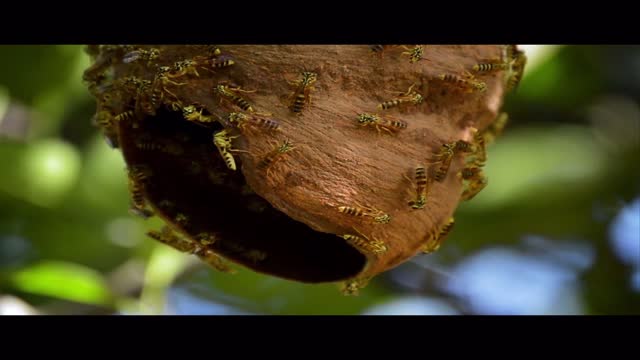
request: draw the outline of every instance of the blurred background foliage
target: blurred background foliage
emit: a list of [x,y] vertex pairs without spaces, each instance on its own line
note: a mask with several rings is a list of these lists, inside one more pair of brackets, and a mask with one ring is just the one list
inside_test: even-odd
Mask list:
[[237,276],[217,273],[192,258],[145,237],[145,231],[160,228],[159,220],[144,221],[129,215],[125,166],[119,151],[110,149],[90,122],[95,106],[80,79],[90,61],[81,46],[0,46],[0,191],[0,314],[640,314],[640,46],[524,46],[530,61],[519,90],[507,97],[504,109],[512,115],[506,132],[489,150],[488,174],[489,186],[472,201],[461,204],[456,214],[456,226],[440,252],[416,258],[374,279],[359,297],[343,297],[335,284],[306,285],[261,275],[239,267]]

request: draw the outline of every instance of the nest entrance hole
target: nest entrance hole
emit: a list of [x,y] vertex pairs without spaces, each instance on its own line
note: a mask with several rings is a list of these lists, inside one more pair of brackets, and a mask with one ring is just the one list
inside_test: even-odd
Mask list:
[[181,234],[193,239],[202,234],[214,234],[218,240],[208,247],[228,259],[260,272],[306,283],[333,282],[350,278],[362,271],[367,258],[335,234],[320,233],[278,211],[249,188],[241,172],[241,163],[239,157],[235,155],[238,171],[232,171],[228,169],[213,143],[213,134],[223,128],[218,122],[204,126],[185,120],[181,113],[162,108],[153,116],[147,116],[136,124],[124,121],[119,124],[123,153],[128,166],[143,166],[150,170],[150,175],[143,189],[147,199],[156,214],[164,219]]

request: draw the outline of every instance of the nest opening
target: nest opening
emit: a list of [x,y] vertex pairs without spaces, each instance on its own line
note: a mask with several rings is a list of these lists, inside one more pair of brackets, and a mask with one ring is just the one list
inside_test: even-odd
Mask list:
[[148,116],[135,122],[129,121],[120,122],[120,139],[124,156],[129,167],[137,166],[148,169],[150,175],[144,185],[144,195],[156,214],[164,219],[183,235],[195,240],[204,234],[215,235],[216,241],[207,247],[226,258],[257,271],[297,281],[313,283],[338,281],[353,277],[362,271],[367,262],[367,258],[343,239],[333,234],[317,232],[306,225],[290,218],[253,192],[247,184],[241,171],[240,156],[235,156],[238,166],[238,171],[229,171],[213,142],[213,134],[222,128],[219,122],[204,126],[184,119],[181,113],[162,108],[153,116]]

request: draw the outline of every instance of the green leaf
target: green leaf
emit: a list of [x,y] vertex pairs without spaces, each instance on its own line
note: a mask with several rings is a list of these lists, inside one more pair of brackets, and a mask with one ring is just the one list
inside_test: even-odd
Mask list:
[[195,261],[194,257],[190,257],[166,245],[157,243],[149,259],[145,275],[144,287],[140,298],[141,310],[143,313],[156,314],[162,314],[165,306],[166,292],[170,285],[175,279],[188,265],[190,261]]
[[540,103],[562,109],[571,110],[589,105],[602,89],[602,74],[598,62],[598,48],[587,46],[569,46],[562,48],[555,54],[531,69],[523,79],[515,95],[527,103]]
[[[596,178],[604,168],[606,157],[598,147],[594,146],[590,129],[582,126],[563,126],[559,127],[529,128],[514,129],[488,149],[489,161],[486,168],[486,173],[490,184],[467,206],[471,208],[486,209],[521,202],[523,197],[532,193],[532,189],[537,186],[548,187],[558,184],[570,184],[574,187],[587,180]],[[552,197],[536,195],[533,200],[551,200]]]
[[9,280],[12,285],[20,291],[83,303],[98,305],[111,305],[113,301],[113,297],[102,276],[97,272],[89,268],[79,265],[71,263],[55,261],[44,261],[35,265],[18,271],[11,275]]
[[79,102],[89,100],[88,93],[82,82],[82,73],[89,64],[89,57],[84,53],[82,45],[13,45],[0,47],[0,88],[6,89],[12,101],[22,103],[35,112],[35,118],[30,129],[30,137],[40,137],[53,134],[58,131],[70,108]]
[[10,45],[0,47],[0,84],[8,88],[12,97],[29,105],[40,95],[54,90],[68,84],[70,75],[76,65],[76,59],[82,48],[81,46],[39,45]]

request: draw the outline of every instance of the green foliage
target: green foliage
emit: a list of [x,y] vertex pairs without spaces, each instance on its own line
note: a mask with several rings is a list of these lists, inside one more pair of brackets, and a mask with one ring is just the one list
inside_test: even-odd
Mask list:
[[565,110],[581,109],[590,104],[602,88],[602,66],[598,64],[601,48],[590,46],[571,46],[561,48],[555,56],[554,61],[546,61],[529,73],[519,88],[517,95],[523,98],[522,101],[535,102]]
[[42,295],[83,303],[107,306],[111,304],[113,299],[109,289],[100,273],[87,267],[65,262],[44,261],[14,272],[9,276],[9,281],[17,290],[33,294]]

